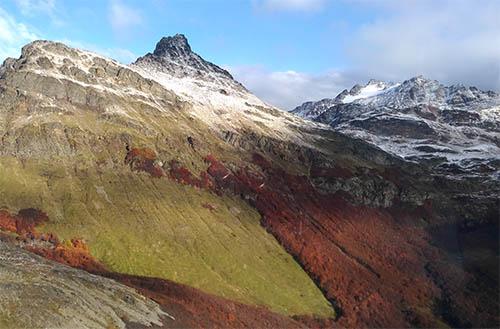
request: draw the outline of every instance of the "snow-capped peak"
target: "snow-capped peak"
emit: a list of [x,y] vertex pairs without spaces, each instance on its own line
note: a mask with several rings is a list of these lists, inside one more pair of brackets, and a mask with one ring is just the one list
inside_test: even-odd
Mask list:
[[178,34],[174,36],[162,38],[157,44],[153,53],[149,53],[139,59],[130,66],[133,70],[146,77],[159,83],[192,105],[191,114],[200,118],[206,123],[220,131],[226,130],[231,131],[249,128],[267,135],[280,136],[280,138],[297,138],[291,130],[291,124],[311,124],[292,115],[268,105],[252,94],[241,84],[232,77],[229,72],[216,65],[205,60],[199,55],[193,52],[185,36]]
[[388,83],[372,80],[364,86],[356,85],[349,91],[345,90],[333,99],[325,99],[315,102],[306,102],[292,111],[296,115],[319,122],[329,124],[335,129],[352,136],[358,137],[372,143],[389,152],[411,160],[433,161],[444,168],[458,166],[463,170],[472,167],[482,168],[481,174],[490,172],[500,176],[500,148],[498,143],[500,131],[500,95],[491,91],[482,91],[477,88],[460,85],[445,86],[438,81],[419,76],[398,83]]
[[233,78],[229,72],[216,65],[205,60],[197,54],[193,52],[186,37],[180,33],[176,35],[162,38],[157,44],[153,53],[149,53],[144,56],[139,58],[133,65],[138,67],[151,69],[158,72],[162,72],[178,78],[190,78],[217,84],[222,89],[230,88],[240,90],[246,90],[243,86]]

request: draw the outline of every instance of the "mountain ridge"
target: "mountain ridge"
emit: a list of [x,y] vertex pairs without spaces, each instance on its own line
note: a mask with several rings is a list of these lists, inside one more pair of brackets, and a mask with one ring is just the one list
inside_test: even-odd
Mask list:
[[[356,84],[349,90],[345,89],[335,97],[321,99],[322,102],[329,100],[332,106],[338,104],[345,103],[358,102],[364,104],[371,104],[371,101],[378,100],[377,106],[388,106],[394,108],[401,108],[419,104],[425,102],[429,104],[438,103],[445,103],[450,106],[454,106],[467,105],[476,101],[500,98],[500,94],[491,90],[483,91],[473,86],[465,86],[461,84],[454,84],[447,86],[443,85],[436,80],[428,79],[421,75],[403,81],[400,83],[388,82],[372,79],[365,85]],[[378,85],[379,89],[374,94],[360,95],[361,91],[373,85]],[[399,88],[391,92],[408,98],[399,101],[387,96],[393,88]],[[302,116],[307,116],[307,113],[304,114],[300,105],[290,111]],[[361,96],[358,98],[345,100],[345,96]],[[316,101],[308,101],[303,104],[314,104]],[[431,99],[425,99],[426,96],[431,96]],[[387,97],[374,97],[382,95]]]
[[[368,83],[364,86],[357,85],[349,91],[345,91],[332,99],[325,99],[318,102],[307,102],[291,111],[302,117],[327,124],[337,130],[354,137],[360,138],[380,147],[386,151],[411,161],[436,163],[442,168],[446,167],[458,174],[480,174],[483,169],[493,166],[489,171],[498,177],[499,169],[495,164],[499,159],[500,145],[498,141],[500,132],[500,94],[490,91],[482,91],[476,88],[459,85],[444,86],[437,81],[418,76],[399,83],[379,83],[379,88],[371,92],[366,92],[373,84]],[[467,170],[471,166],[480,167],[475,170]]]
[[[19,59],[7,62],[0,75],[0,127],[2,132],[0,166],[0,206],[12,213],[24,214],[22,209],[35,208],[48,213],[35,232],[26,232],[20,217],[6,217],[0,226],[41,254],[60,256],[61,248],[85,244],[85,257],[100,263],[116,277],[140,282],[140,287],[163,288],[161,279],[171,280],[226,298],[260,307],[250,314],[272,310],[290,318],[321,318],[330,326],[348,327],[469,326],[490,326],[495,322],[496,304],[489,291],[476,282],[495,283],[494,259],[488,253],[495,237],[478,239],[476,233],[496,227],[496,199],[482,194],[492,186],[480,181],[435,175],[429,167],[406,162],[365,142],[266,105],[255,96],[229,83],[171,74],[159,64],[123,66],[105,58],[57,44],[38,42],[27,47]],[[207,323],[231,326],[236,315],[222,303],[216,316],[224,321]],[[180,293],[162,305],[167,313],[178,300],[198,298]],[[209,297],[201,302],[186,304],[212,310]],[[279,322],[277,316],[261,317]]]

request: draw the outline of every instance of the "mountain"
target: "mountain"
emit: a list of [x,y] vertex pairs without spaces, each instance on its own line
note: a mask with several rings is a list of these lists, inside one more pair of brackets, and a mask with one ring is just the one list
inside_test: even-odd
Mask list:
[[322,114],[333,106],[346,103],[350,103],[356,100],[371,97],[389,90],[396,85],[375,80],[370,80],[364,87],[358,84],[351,88],[351,90],[345,90],[343,91],[333,99],[327,98],[316,102],[312,101],[306,102],[291,111],[295,114],[308,119],[314,119]]
[[[242,91],[247,91],[240,83],[234,80],[230,73],[216,65],[205,60],[200,56],[192,51],[187,39],[183,34],[176,34],[175,36],[162,38],[157,44],[153,53],[150,53],[138,59],[133,65],[151,70],[153,74],[164,73],[177,78],[191,78],[197,81],[203,81],[224,86]],[[221,88],[220,92],[224,93]]]
[[[242,199],[226,196],[218,196],[207,189],[189,185],[203,178],[209,184],[214,179],[207,174],[200,176],[208,167],[205,157],[210,154],[237,160],[233,146],[223,139],[226,135],[236,144],[236,137],[194,117],[199,109],[156,82],[123,65],[95,54],[70,48],[60,43],[37,41],[24,47],[20,60],[6,60],[0,74],[2,145],[0,150],[2,179],[2,205],[11,213],[30,208],[42,209],[50,219],[40,230],[44,233],[54,233],[62,240],[84,238],[94,257],[108,269],[115,272],[170,279],[248,304],[265,305],[274,311],[289,315],[314,314],[327,317],[334,314],[328,302],[308,276],[294,260],[259,223],[259,213]],[[207,107],[206,116],[213,109]]]
[[131,65],[131,69],[171,90],[183,100],[192,105],[192,115],[209,124],[211,128],[218,131],[235,132],[239,129],[247,129],[274,138],[292,140],[297,143],[307,142],[297,137],[295,132],[289,126],[302,124],[295,116],[284,113],[278,109],[268,105],[252,94],[226,71],[219,67],[202,59],[199,55],[193,52],[185,36],[178,34],[172,37],[162,38],[157,44],[154,52],[141,57]]
[[371,80],[365,86],[356,85],[349,91],[345,90],[333,99],[327,99],[316,102],[307,102],[291,111],[299,116],[327,124],[348,135],[368,141],[386,151],[410,161],[423,162],[430,164],[440,172],[455,175],[489,176],[498,179],[500,171],[500,95],[491,91],[482,91],[474,87],[467,87],[459,85],[445,86],[434,80],[426,79],[420,76],[398,83],[389,83]]
[[[194,53],[183,35],[161,39],[154,51],[127,67],[102,56],[49,41],[36,41],[25,46],[19,59],[6,59],[0,70],[0,239],[18,254],[28,251],[46,259],[30,255],[32,265],[69,266],[92,273],[92,278],[111,278],[117,286],[127,285],[143,295],[150,307],[159,307],[165,316],[151,317],[167,327],[323,328],[328,327],[489,327],[498,325],[498,258],[496,252],[498,241],[498,182],[436,174],[433,168],[404,160],[363,141],[340,133],[323,124],[309,121],[267,105],[232,78],[230,74]],[[0,299],[0,324],[8,326],[23,321],[27,297],[33,313],[46,318],[53,310],[43,303],[53,295],[46,291],[30,297],[1,280],[0,290],[15,297]],[[343,100],[382,92],[386,87],[375,81],[375,86],[343,96]],[[146,327],[148,318],[133,324],[111,317],[107,326]],[[85,298],[65,309],[82,315],[84,323],[91,323],[93,317],[80,308]],[[8,277],[16,276],[16,260],[7,256],[0,261],[9,268]],[[64,270],[57,273],[73,285],[79,282]],[[104,299],[95,303],[112,315]],[[96,286],[89,286],[84,292],[92,294]],[[48,326],[61,326],[55,319]],[[23,303],[11,304],[12,298]]]

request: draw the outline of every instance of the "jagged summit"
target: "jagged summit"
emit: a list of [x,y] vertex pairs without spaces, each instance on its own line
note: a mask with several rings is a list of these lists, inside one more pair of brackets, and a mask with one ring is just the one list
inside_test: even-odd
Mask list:
[[168,74],[174,77],[195,79],[217,84],[223,88],[234,88],[238,90],[246,90],[243,86],[233,78],[229,72],[214,64],[205,60],[199,55],[193,52],[185,35],[181,34],[177,34],[173,36],[163,37],[157,44],[153,53],[149,53],[142,57],[138,58],[133,65],[148,71],[154,71]]
[[307,102],[295,108],[292,112],[304,117],[312,117],[311,113],[306,110],[308,109],[314,112],[316,116],[324,113],[312,108],[311,104],[318,103],[325,111],[330,107],[335,105],[353,103],[369,107],[387,107],[395,109],[402,109],[413,106],[424,105],[429,105],[449,109],[461,107],[469,107],[481,109],[497,105],[500,95],[492,91],[483,91],[473,86],[465,86],[461,84],[447,86],[440,83],[439,81],[419,75],[399,83],[381,81],[372,79],[364,85],[356,84],[349,90],[345,89],[334,98],[327,98],[317,102]]
[[187,39],[184,34],[177,34],[173,36],[164,37],[157,43],[153,54],[157,56],[177,57],[184,56],[191,54],[192,52],[191,48]]

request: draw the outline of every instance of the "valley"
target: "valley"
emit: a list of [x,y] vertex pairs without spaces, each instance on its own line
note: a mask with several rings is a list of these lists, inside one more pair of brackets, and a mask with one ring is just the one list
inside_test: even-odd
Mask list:
[[[0,157],[0,196],[2,240],[51,259],[108,278],[137,289],[151,304],[174,317],[157,317],[149,323],[171,327],[377,327],[489,327],[498,323],[498,302],[492,292],[498,287],[498,235],[484,233],[498,228],[498,182],[494,178],[495,168],[482,171],[480,175],[451,175],[428,164],[411,161],[325,125],[277,109],[258,99],[224,70],[194,53],[183,35],[161,38],[155,50],[128,67],[102,56],[49,41],[36,41],[24,47],[20,59],[8,59],[0,70],[0,128],[2,133]],[[0,320],[8,324],[21,320],[27,306],[15,304],[12,311],[0,313]],[[45,214],[42,220],[25,219],[23,209],[35,209]],[[124,327],[127,321],[112,319],[113,326]],[[135,327],[147,326],[143,319]],[[9,301],[0,297],[0,306]],[[488,158],[488,167],[496,162]],[[34,311],[45,312],[40,305]],[[488,290],[480,282],[488,282]]]

